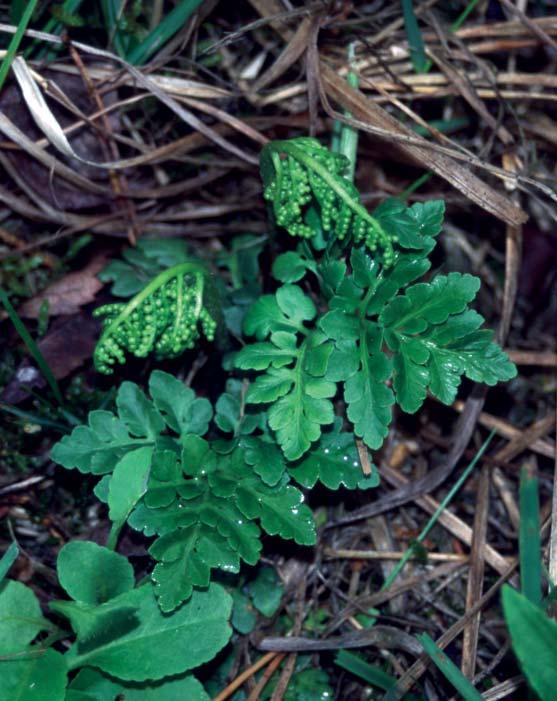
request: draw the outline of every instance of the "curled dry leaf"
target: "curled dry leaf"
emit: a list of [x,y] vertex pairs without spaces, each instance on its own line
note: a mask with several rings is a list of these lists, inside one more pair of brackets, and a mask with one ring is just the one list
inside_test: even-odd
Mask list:
[[49,314],[52,316],[69,315],[79,312],[80,307],[93,301],[98,291],[103,287],[103,283],[97,278],[97,274],[106,265],[106,258],[100,254],[94,258],[84,269],[69,273],[59,280],[51,284],[41,292],[21,305],[19,309],[19,314],[24,317],[31,318],[38,318],[43,302],[48,301]]

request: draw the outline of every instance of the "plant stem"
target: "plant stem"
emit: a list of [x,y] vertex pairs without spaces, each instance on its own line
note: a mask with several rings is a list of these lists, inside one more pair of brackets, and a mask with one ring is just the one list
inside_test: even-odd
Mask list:
[[[340,132],[339,153],[347,157],[349,162],[348,172],[346,176],[350,181],[354,181],[357,154],[358,138],[358,130],[346,123],[342,123]],[[358,76],[354,71],[350,70],[347,76],[347,82],[350,87],[357,89],[359,86],[359,80]],[[351,43],[348,48],[348,60],[351,65],[355,61],[355,44]],[[352,116],[350,112],[346,111],[345,116],[350,117]]]

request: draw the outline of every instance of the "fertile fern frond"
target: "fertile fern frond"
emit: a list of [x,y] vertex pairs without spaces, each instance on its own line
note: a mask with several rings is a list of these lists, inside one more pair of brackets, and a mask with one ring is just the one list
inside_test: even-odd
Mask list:
[[125,363],[125,350],[137,357],[145,357],[153,350],[158,357],[174,357],[193,347],[200,338],[201,332],[211,342],[214,338],[217,323],[207,309],[208,295],[207,286],[209,273],[198,263],[190,261],[175,266],[159,274],[128,302],[107,304],[95,310],[94,316],[103,317],[103,330],[94,352],[94,362],[98,371],[105,374],[112,373],[115,363]]
[[384,265],[390,266],[394,259],[393,243],[398,239],[383,228],[380,222],[369,213],[361,203],[360,196],[352,182],[346,176],[349,164],[348,159],[343,155],[331,152],[313,138],[302,137],[284,141],[274,141],[265,146],[261,155],[261,171],[264,184],[264,198],[271,203],[277,224],[283,227],[293,236],[311,238],[315,233],[303,218],[313,201],[319,206],[321,223],[324,231],[331,231],[341,241],[350,235],[356,243],[364,242],[371,251],[382,250]]

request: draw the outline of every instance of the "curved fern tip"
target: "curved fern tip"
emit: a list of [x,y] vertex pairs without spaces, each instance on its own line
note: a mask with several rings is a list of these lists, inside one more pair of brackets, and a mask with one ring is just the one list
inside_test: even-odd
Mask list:
[[314,238],[315,232],[307,222],[306,214],[314,204],[319,208],[322,230],[332,233],[340,242],[352,238],[355,243],[364,243],[368,249],[381,255],[385,267],[393,265],[395,255],[393,245],[398,239],[383,228],[378,220],[373,217],[362,204],[359,193],[354,185],[346,176],[350,165],[346,156],[330,151],[313,138],[301,137],[285,141],[276,141],[266,145],[261,153],[261,172],[264,184],[264,197],[272,206],[276,223],[293,236],[308,239]]
[[214,340],[217,323],[205,307],[204,298],[206,272],[198,263],[182,263],[162,272],[128,302],[107,304],[95,310],[94,315],[103,318],[103,331],[95,349],[93,358],[96,369],[103,374],[111,374],[116,364],[125,364],[126,352],[141,358],[155,352],[158,357],[175,357],[194,347],[203,334],[210,342]]

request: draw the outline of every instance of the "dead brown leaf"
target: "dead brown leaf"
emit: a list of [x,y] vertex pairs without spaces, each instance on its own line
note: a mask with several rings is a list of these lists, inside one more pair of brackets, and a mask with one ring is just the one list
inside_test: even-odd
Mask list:
[[102,255],[98,255],[83,269],[69,273],[59,280],[50,285],[37,295],[23,303],[18,311],[21,316],[29,318],[38,318],[43,301],[48,301],[50,316],[70,315],[79,312],[80,307],[93,301],[97,293],[103,285],[96,276],[106,263],[106,258]]

